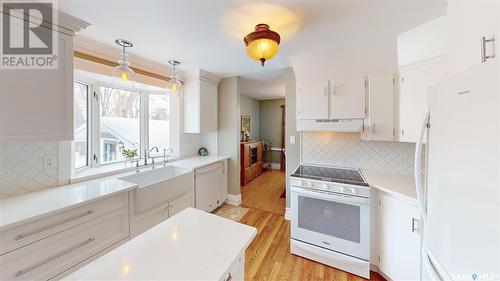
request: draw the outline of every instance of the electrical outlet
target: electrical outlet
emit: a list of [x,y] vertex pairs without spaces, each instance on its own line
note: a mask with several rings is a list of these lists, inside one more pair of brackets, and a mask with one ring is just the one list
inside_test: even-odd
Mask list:
[[43,170],[57,169],[57,162],[56,155],[48,155],[43,157]]
[[295,136],[290,136],[290,144],[295,144],[296,138],[295,140]]

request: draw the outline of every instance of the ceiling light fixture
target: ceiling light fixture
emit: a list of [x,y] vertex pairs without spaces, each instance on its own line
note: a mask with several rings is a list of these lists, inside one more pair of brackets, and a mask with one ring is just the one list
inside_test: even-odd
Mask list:
[[265,24],[259,24],[255,26],[255,30],[244,37],[244,42],[247,48],[247,52],[250,57],[261,62],[261,65],[264,66],[265,61],[270,59],[274,57],[277,53],[279,49],[280,40],[280,36],[277,32],[270,30],[269,25]]
[[179,65],[180,63],[179,61],[173,60],[169,60],[169,64],[173,65],[172,66],[172,74],[170,80],[170,81],[172,84],[171,89],[178,97],[182,97],[182,92],[183,82],[179,80],[178,79],[176,75],[176,65]]
[[119,65],[114,68],[114,76],[120,77],[119,78],[123,81],[128,81],[132,79],[134,75],[134,71],[130,68],[130,64],[128,60],[128,55],[126,52],[126,48],[130,48],[134,45],[129,41],[124,39],[118,39],[114,41],[116,42],[115,43],[122,47],[122,56],[121,60],[118,61]]

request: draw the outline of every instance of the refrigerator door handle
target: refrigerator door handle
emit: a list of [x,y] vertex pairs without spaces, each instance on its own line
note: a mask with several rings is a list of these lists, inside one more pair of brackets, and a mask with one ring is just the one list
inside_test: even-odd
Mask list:
[[451,276],[444,268],[439,262],[435,256],[432,252],[428,250],[427,245],[426,247],[425,242],[422,246],[422,257],[424,266],[426,270],[432,279],[434,281],[443,281],[454,280]]
[[421,156],[423,148],[423,142],[426,128],[428,128],[429,121],[430,115],[430,109],[431,108],[427,107],[424,119],[421,126],[418,136],[415,152],[415,158],[414,171],[416,191],[417,198],[419,202],[419,207],[422,218],[425,223],[427,216],[427,214],[425,209],[425,205],[423,189],[423,184],[421,172],[422,158]]
[[427,252],[423,247],[422,250],[422,256],[424,267],[425,269],[432,281],[443,281],[436,272],[433,267],[431,263],[430,258],[427,253]]

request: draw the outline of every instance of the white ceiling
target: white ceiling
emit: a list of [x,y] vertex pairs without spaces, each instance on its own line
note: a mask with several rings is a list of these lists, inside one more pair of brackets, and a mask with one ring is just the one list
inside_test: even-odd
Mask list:
[[[354,61],[357,67],[363,68],[365,60],[378,59],[374,62],[366,62],[369,67],[376,67],[397,65],[395,50],[396,35],[445,13],[445,1],[304,1],[262,2],[258,3],[243,1],[125,1],[105,0],[95,1],[73,0],[63,0],[59,5],[62,11],[91,23],[90,27],[83,31],[79,35],[113,46],[116,38],[130,39],[135,44],[130,53],[165,64],[171,57],[182,61],[181,70],[187,71],[200,68],[223,77],[239,75],[251,81],[257,79],[267,78],[267,71],[281,69],[293,66],[296,73],[309,72],[313,69],[328,72],[331,65],[341,68]],[[283,37],[278,55],[263,66],[247,57],[242,37],[252,31],[255,25],[262,22],[267,23]],[[275,86],[263,82],[263,87],[256,95],[265,97],[273,94]],[[295,69],[305,64],[309,66],[303,69]],[[335,65],[336,60],[341,60],[343,64]],[[334,53],[333,59],[329,57]]]
[[240,91],[243,94],[258,100],[265,100],[270,99],[285,98],[285,80],[287,73],[287,69],[277,69],[275,70],[263,71],[245,75],[240,77],[239,83]]

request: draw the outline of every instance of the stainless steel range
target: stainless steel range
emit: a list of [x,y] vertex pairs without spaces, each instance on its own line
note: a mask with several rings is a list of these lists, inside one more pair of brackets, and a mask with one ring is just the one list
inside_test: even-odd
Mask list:
[[369,221],[370,215],[370,190],[368,184],[357,169],[308,165],[302,165],[290,176],[291,192],[291,253],[320,262],[369,279],[370,237],[369,233],[370,225]]

